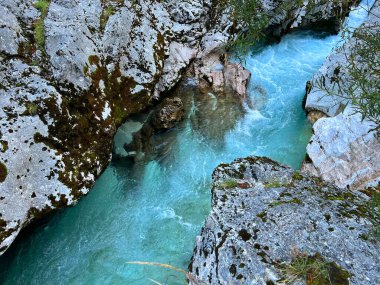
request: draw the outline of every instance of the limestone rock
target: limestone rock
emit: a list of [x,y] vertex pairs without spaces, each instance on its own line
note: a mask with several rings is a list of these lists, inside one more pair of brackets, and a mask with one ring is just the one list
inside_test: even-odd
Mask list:
[[[201,233],[197,238],[193,256],[189,269],[192,275],[205,284],[280,284],[284,274],[279,268],[279,264],[289,264],[294,250],[310,255],[319,254],[329,262],[334,262],[350,274],[349,284],[376,284],[380,282],[380,273],[377,267],[380,259],[378,242],[364,238],[372,229],[373,224],[377,222],[375,214],[368,210],[368,197],[361,193],[349,193],[330,184],[321,183],[320,179],[300,174],[267,158],[249,157],[245,159],[239,159],[230,164],[221,164],[213,173],[212,210],[206,221]],[[295,284],[306,284],[305,280],[298,280]]]
[[[305,108],[308,113],[309,120],[313,123],[313,135],[307,148],[307,159],[303,165],[303,170],[312,174],[319,176],[325,180],[334,183],[339,187],[351,189],[360,189],[377,186],[380,181],[380,141],[378,135],[373,130],[376,126],[367,120],[362,120],[361,114],[355,114],[347,100],[329,94],[324,90],[336,90],[333,78],[339,74],[345,84],[344,79],[347,75],[346,67],[348,63],[343,52],[333,52],[314,76],[311,82],[311,87],[308,93]],[[374,22],[379,22],[380,4],[378,0],[372,8],[371,13],[364,24],[371,28]],[[350,41],[344,44],[344,51],[349,53],[351,48]],[[322,85],[326,86],[326,89]]]
[[[35,5],[35,0],[1,0],[0,5],[0,123],[0,255],[4,252],[16,237],[20,230],[36,219],[55,209],[72,205],[90,190],[96,178],[109,163],[113,146],[112,140],[117,128],[129,116],[146,108],[163,93],[168,91],[181,79],[183,70],[195,56],[201,39],[208,31],[210,0],[182,1],[120,1],[54,0],[50,1],[48,12],[43,14]],[[37,43],[35,28],[37,24],[41,32]],[[122,145],[116,145],[123,155]]]
[[313,127],[314,134],[307,148],[308,159],[303,163],[303,170],[320,177],[325,180],[334,183],[339,187],[349,189],[363,189],[369,186],[376,186],[380,181],[380,141],[375,131],[371,131],[375,126],[371,123],[367,121],[362,121],[360,114],[352,114],[347,110],[335,117],[321,119],[316,122]]

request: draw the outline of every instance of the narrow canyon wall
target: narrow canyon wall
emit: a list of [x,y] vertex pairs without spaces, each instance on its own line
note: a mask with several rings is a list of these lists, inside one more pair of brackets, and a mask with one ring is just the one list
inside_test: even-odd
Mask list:
[[[313,124],[313,135],[307,148],[307,158],[303,166],[304,171],[322,178],[327,181],[335,183],[339,187],[351,189],[362,189],[368,187],[378,187],[380,182],[380,140],[377,132],[373,131],[377,126],[367,119],[363,120],[361,114],[356,112],[346,99],[335,96],[338,86],[334,78],[338,77],[343,78],[342,84],[346,84],[344,79],[348,76],[348,65],[347,56],[352,50],[352,42],[356,41],[355,37],[343,45],[343,49],[332,53],[328,58],[309,84],[311,87],[308,93],[305,106],[309,119]],[[363,25],[372,32],[379,35],[380,13],[380,2],[376,1],[370,12],[368,19]],[[375,77],[368,80],[377,80]],[[330,94],[325,90],[329,90]]]
[[[154,104],[180,80],[183,72],[193,60],[201,61],[214,54],[221,55],[226,41],[230,36],[231,24],[226,13],[215,20],[213,10],[216,4],[210,0],[178,1],[66,0],[22,1],[0,0],[0,198],[0,255],[10,246],[22,228],[55,209],[73,205],[90,190],[94,182],[110,161],[113,137],[117,128],[129,116]],[[337,14],[334,8],[323,9],[324,13],[309,7],[307,1],[291,8],[289,13],[284,14],[281,6],[295,1],[264,1],[264,6],[271,19],[269,30],[285,32],[293,26],[301,26],[311,21],[340,18],[344,14],[343,10]]]

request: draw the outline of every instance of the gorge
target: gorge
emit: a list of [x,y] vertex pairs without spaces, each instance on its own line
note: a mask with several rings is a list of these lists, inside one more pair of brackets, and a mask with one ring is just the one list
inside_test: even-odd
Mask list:
[[[256,156],[266,156],[300,171],[306,152],[306,147],[312,135],[312,128],[302,107],[306,84],[318,70],[338,43],[341,36],[320,31],[299,29],[283,36],[279,42],[257,45],[251,54],[246,57],[243,66],[251,72],[246,100],[241,104],[241,99],[227,92],[223,97],[212,89],[200,90],[196,82],[197,78],[188,77],[177,84],[182,72],[196,56],[190,44],[179,47],[183,53],[179,57],[172,44],[160,51],[156,46],[151,49],[158,53],[163,52],[170,55],[165,62],[157,63],[157,70],[169,62],[169,68],[162,72],[152,95],[175,88],[168,96],[180,98],[184,106],[184,120],[168,131],[154,132],[149,139],[149,147],[131,157],[125,155],[125,145],[130,143],[134,133],[142,128],[144,123],[151,114],[151,109],[141,108],[132,111],[121,119],[114,115],[119,112],[105,103],[104,107],[95,110],[95,115],[107,122],[98,145],[88,153],[91,166],[87,177],[94,181],[94,168],[99,175],[102,171],[97,160],[104,166],[108,163],[107,151],[101,153],[100,148],[114,149],[113,158],[108,166],[97,180],[92,190],[73,207],[59,211],[37,228],[28,236],[17,241],[0,259],[0,284],[149,284],[149,278],[165,284],[182,284],[183,280],[160,268],[132,265],[129,261],[146,261],[167,263],[186,270],[193,253],[194,242],[210,212],[210,190],[212,184],[211,173],[221,163],[228,163],[239,157]],[[90,56],[87,73],[91,72],[99,88],[105,90],[117,84],[101,76],[103,66],[113,64]],[[196,30],[203,34],[200,22],[208,20],[205,12],[198,6],[199,17],[188,30],[179,15],[170,29],[176,29],[181,38],[181,33],[191,34]],[[359,26],[367,17],[366,9],[361,7],[351,12],[349,25]],[[68,72],[72,76],[71,80],[81,88],[87,88],[88,82]],[[67,190],[67,194],[50,198],[51,204],[65,202],[71,192]],[[126,60],[120,54],[120,62],[127,61],[139,54],[134,60],[138,63],[145,55],[132,52]],[[58,60],[53,68],[57,79],[65,73]],[[53,13],[62,2],[55,1],[47,21],[52,21]],[[117,105],[119,101],[112,102],[111,95],[104,91],[110,105]],[[110,28],[123,18],[111,17]],[[141,99],[146,98],[139,93],[142,89],[138,85],[133,85]],[[116,133],[113,146],[108,142],[101,144],[114,136],[110,133]],[[80,120],[79,127],[87,129],[89,124]],[[102,154],[100,160],[91,155],[92,151]],[[36,144],[45,142],[49,148],[55,146],[37,138]],[[364,1],[362,5],[369,9],[373,2]],[[175,62],[175,70],[170,69],[170,58]],[[140,83],[145,89],[153,90],[149,84]],[[146,70],[138,65],[133,76],[138,77],[138,69]],[[105,43],[113,37],[109,27],[109,38],[103,38]],[[91,132],[92,139],[98,135],[95,128]],[[113,43],[108,46],[107,52],[117,44]],[[29,89],[34,82],[33,78],[27,84]],[[134,69],[129,66],[123,73]],[[121,8],[122,13],[127,13],[127,9]],[[79,147],[75,154],[83,152]],[[93,102],[90,97],[86,97],[89,103]],[[137,104],[146,104],[144,99]],[[31,104],[27,112],[32,113]],[[121,125],[117,134],[115,128]],[[86,182],[86,175],[80,179]],[[84,190],[78,197],[90,190]],[[119,33],[117,39],[123,39]],[[149,8],[142,5],[142,10]],[[122,120],[117,123],[112,120]]]

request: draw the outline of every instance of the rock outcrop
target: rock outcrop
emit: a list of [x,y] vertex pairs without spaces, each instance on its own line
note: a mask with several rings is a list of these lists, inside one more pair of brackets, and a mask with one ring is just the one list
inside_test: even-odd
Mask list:
[[[206,221],[201,233],[197,238],[193,256],[190,266],[190,273],[204,284],[282,284],[287,279],[286,270],[294,260],[294,252],[299,252],[311,257],[319,256],[339,269],[330,275],[331,280],[337,278],[339,270],[346,272],[346,279],[337,284],[376,284],[380,282],[380,273],[378,266],[380,259],[378,242],[369,235],[373,229],[373,225],[379,222],[379,214],[369,206],[368,197],[360,192],[352,193],[323,182],[318,178],[305,175],[265,158],[249,157],[245,159],[239,159],[230,164],[221,164],[213,173],[212,210]],[[306,284],[306,272],[304,272],[304,279],[300,278],[295,284]],[[327,282],[308,284],[328,284]]]
[[21,229],[35,219],[56,208],[72,205],[91,188],[96,178],[109,162],[112,148],[112,140],[118,126],[129,116],[146,108],[159,98],[161,93],[168,91],[181,79],[182,72],[196,55],[198,45],[209,26],[212,2],[208,0],[186,1],[121,1],[115,0],[103,1],[71,0],[33,1],[14,1],[2,0],[0,4],[0,127],[1,148],[0,162],[0,254],[6,250]]
[[[362,116],[356,113],[350,105],[346,106],[348,102],[340,97],[329,95],[328,91],[333,93],[337,88],[335,77],[347,78],[347,68],[348,64],[346,54],[350,54],[353,45],[350,43],[357,39],[353,38],[343,46],[342,50],[332,53],[312,79],[305,106],[310,121],[314,124],[313,129],[314,133],[307,148],[307,158],[303,166],[303,170],[311,174],[316,175],[327,181],[335,183],[338,187],[353,189],[362,189],[368,187],[376,187],[380,182],[380,139],[376,132],[372,131],[376,128],[375,124],[367,120],[362,120]],[[377,29],[375,23],[380,24],[380,2],[376,1],[367,20],[364,24],[368,29]]]
[[[110,160],[113,137],[117,129],[127,117],[148,107],[174,86],[181,78],[183,72],[194,59],[200,60],[223,45],[219,35],[224,39],[229,37],[231,23],[226,15],[216,21],[212,12],[216,4],[211,0],[173,1],[65,0],[27,0],[19,1],[1,0],[0,5],[0,166],[0,255],[6,250],[23,227],[54,209],[74,205],[78,199],[87,193]],[[231,78],[236,79],[238,74],[244,84],[247,76],[233,65]],[[300,13],[291,17],[290,23],[302,22],[309,17]],[[265,1],[267,10],[277,14],[280,8],[269,1]],[[276,25],[288,16],[276,17]],[[218,44],[214,46],[209,40],[214,37]],[[240,87],[234,86],[237,92],[245,92]],[[320,21],[324,14],[316,13]]]
[[[246,92],[246,84],[250,77],[250,73],[237,63],[233,64],[229,63],[228,56],[225,52],[225,46],[234,35],[234,31],[243,29],[243,27],[233,25],[225,12],[219,20],[218,30],[211,30],[203,39],[200,46],[200,51],[197,55],[192,68],[192,74],[199,82],[200,87],[207,91],[210,88],[217,93],[231,92],[239,97],[244,99]],[[280,1],[262,0],[262,8],[268,19],[267,25],[263,32],[270,37],[279,37],[293,29],[308,28],[319,29],[335,33],[339,31],[342,21],[349,11],[351,6],[356,1],[347,1],[345,5],[339,2],[329,1],[305,1],[301,2],[284,0]]]

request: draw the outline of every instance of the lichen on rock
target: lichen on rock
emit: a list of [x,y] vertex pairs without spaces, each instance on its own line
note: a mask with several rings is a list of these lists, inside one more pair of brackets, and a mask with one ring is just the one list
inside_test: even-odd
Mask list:
[[[330,184],[323,183],[319,179],[300,173],[267,158],[249,157],[236,160],[230,164],[224,164],[216,168],[213,174],[212,203],[212,210],[206,221],[201,233],[197,238],[192,260],[189,268],[190,273],[206,284],[280,284],[289,277],[289,273],[295,272],[289,266],[296,266],[293,252],[296,251],[307,257],[304,261],[311,262],[316,255],[324,265],[333,264],[335,269],[344,270],[343,279],[339,279],[337,275],[332,276],[330,280],[341,280],[339,284],[357,284],[375,284],[380,282],[380,275],[377,265],[380,261],[378,241],[363,238],[379,221],[379,217],[369,207],[369,197],[361,193],[348,193]],[[319,284],[307,281],[307,270],[295,278],[298,284]],[[218,186],[229,178],[237,182],[227,188]],[[314,275],[314,282],[318,279]]]

